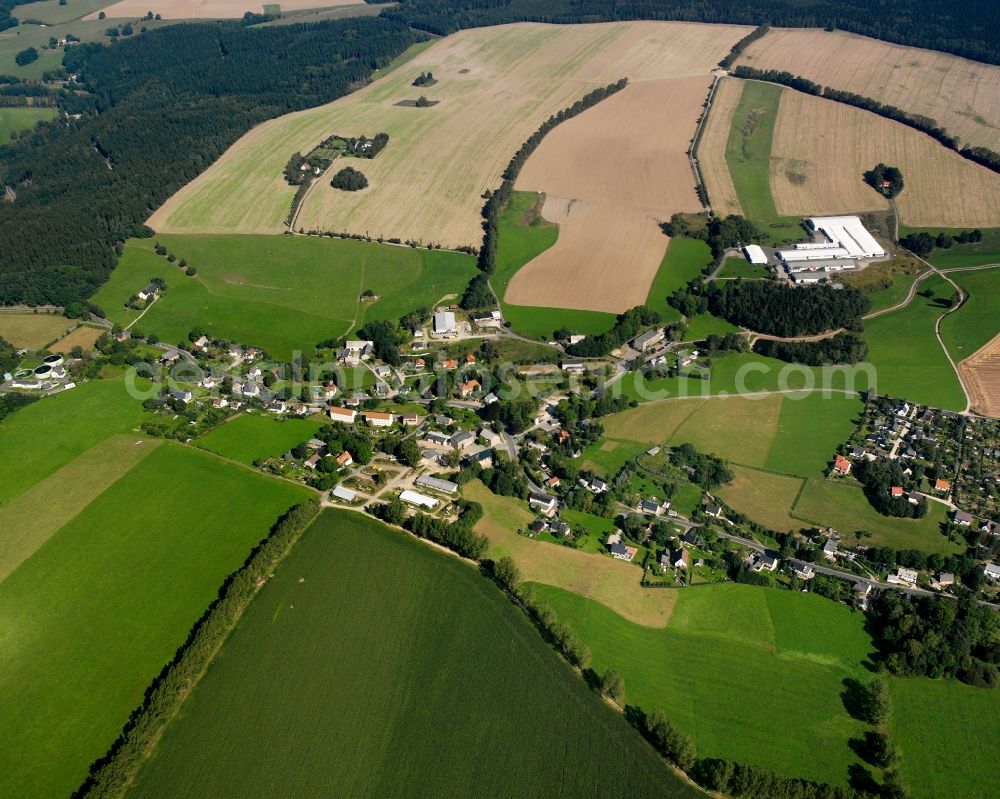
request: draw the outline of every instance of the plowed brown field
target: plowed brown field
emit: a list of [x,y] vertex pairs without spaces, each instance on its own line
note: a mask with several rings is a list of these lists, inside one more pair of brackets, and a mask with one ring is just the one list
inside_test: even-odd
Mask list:
[[970,405],[973,410],[987,416],[1000,418],[1000,335],[998,335],[978,351],[958,364],[958,369],[969,395]]

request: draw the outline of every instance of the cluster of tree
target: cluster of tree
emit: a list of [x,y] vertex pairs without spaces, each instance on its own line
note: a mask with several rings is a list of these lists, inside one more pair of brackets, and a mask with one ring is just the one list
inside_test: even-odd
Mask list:
[[7,418],[11,413],[36,401],[40,397],[37,395],[29,394],[25,394],[17,392],[9,392],[0,396],[0,422]]
[[793,337],[811,335],[834,329],[860,330],[863,316],[870,308],[869,300],[861,291],[852,287],[837,289],[827,285],[812,286],[806,291],[788,284],[771,281],[727,281],[723,287],[712,284],[706,289],[708,311],[733,323],[759,332],[784,337]]
[[331,180],[330,185],[334,188],[346,191],[357,191],[368,187],[368,182],[366,176],[361,172],[349,166],[347,166],[338,171]]
[[401,363],[401,358],[398,347],[408,339],[408,335],[395,324],[388,320],[380,320],[367,323],[358,332],[358,336],[363,340],[368,340],[372,341],[375,356],[390,365],[397,365]]
[[421,72],[413,82],[412,85],[418,87],[428,85],[433,85],[436,81],[433,76],[432,72],[429,71],[425,72]]
[[930,571],[935,573],[948,572],[953,574],[968,587],[973,590],[980,588],[985,580],[981,563],[977,558],[966,555],[946,555],[938,553],[929,553],[913,549],[899,550],[883,547],[870,546],[858,555],[856,560],[872,569],[887,572],[895,570],[898,565],[922,571]]
[[511,433],[520,433],[532,425],[537,408],[536,402],[527,397],[503,399],[485,406],[481,411],[481,417],[486,421],[499,421]]
[[868,346],[862,337],[854,333],[845,332],[829,338],[813,342],[789,342],[766,340],[759,340],[754,347],[759,354],[792,363],[799,363],[811,366],[820,366],[828,364],[854,364],[864,361],[868,356]]
[[766,35],[770,29],[769,23],[763,23],[733,45],[729,53],[720,61],[719,66],[725,69],[729,69],[737,59],[750,44]]
[[520,498],[526,498],[530,489],[522,467],[517,463],[504,455],[497,453],[494,458],[493,468],[482,470],[480,478],[493,493],[504,496],[512,496]]
[[715,355],[720,353],[733,352],[742,352],[746,351],[748,346],[746,338],[738,333],[733,332],[722,335],[712,334],[708,335],[704,341],[704,351],[709,355]]
[[375,158],[385,147],[388,143],[389,139],[388,133],[384,132],[379,132],[372,139],[368,139],[366,136],[342,138],[345,144],[346,151],[358,157],[369,159]]
[[462,308],[466,310],[480,309],[494,306],[494,296],[489,284],[489,276],[482,272],[473,277],[464,292],[459,303]]
[[949,249],[956,243],[960,244],[977,243],[982,240],[982,231],[977,229],[967,231],[963,230],[957,236],[941,231],[935,236],[925,230],[909,234],[900,239],[900,244],[908,250],[918,256],[923,257],[929,256],[935,248]]
[[[883,515],[907,518],[921,518],[927,515],[927,500],[922,495],[916,505],[907,499],[907,491],[912,481],[905,475],[898,461],[880,457],[875,460],[863,460],[855,465],[854,474],[864,487],[865,494],[874,509]],[[901,497],[893,497],[891,490],[895,487],[904,489]]]
[[272,21],[281,17],[281,13],[258,13],[246,11],[241,19],[241,24],[245,26],[250,26]]
[[963,0],[944,6],[934,0],[899,0],[890,7],[873,6],[861,0],[830,0],[821,4],[804,4],[795,0],[753,0],[733,4],[694,3],[684,0],[508,0],[405,0],[395,7],[382,12],[384,17],[401,20],[419,29],[443,36],[460,29],[523,21],[558,23],[584,23],[633,19],[670,20],[755,25],[766,19],[776,27],[833,27],[896,43],[939,50],[990,63],[1000,63],[1000,36],[997,32],[997,10],[992,4],[978,0]]
[[478,267],[488,274],[494,272],[497,244],[497,226],[500,213],[507,203],[513,190],[516,179],[524,163],[539,145],[548,132],[561,123],[578,115],[607,97],[626,87],[628,79],[622,78],[618,82],[593,90],[569,107],[548,118],[522,145],[504,170],[500,187],[490,193],[482,210],[484,237],[478,259]]
[[867,184],[889,199],[895,198],[904,189],[904,182],[902,172],[896,167],[886,165],[880,162],[874,168],[863,173],[863,178]]
[[573,356],[588,357],[598,357],[606,355],[637,335],[644,328],[659,324],[661,320],[659,313],[645,306],[637,306],[617,316],[614,326],[603,334],[596,336],[590,336],[575,344],[566,347],[566,352]]
[[124,240],[142,230],[142,221],[169,196],[200,173],[247,130],[265,119],[337,99],[408,47],[417,36],[403,25],[383,19],[361,17],[286,26],[243,27],[237,21],[194,23],[160,28],[107,47],[92,42],[68,48],[63,55],[64,68],[79,75],[73,91],[60,91],[59,109],[82,118],[40,127],[0,150],[0,182],[16,191],[16,201],[6,205],[0,221],[0,303],[63,304],[88,297],[113,269]]
[[488,541],[485,536],[474,532],[474,525],[482,516],[482,508],[477,503],[461,501],[462,510],[457,522],[451,522],[433,517],[419,512],[405,522],[404,527],[418,537],[427,539],[446,547],[465,557],[476,560],[482,559],[488,549]]
[[763,70],[739,64],[731,73],[737,78],[759,80],[782,84],[811,95],[821,95],[824,87],[810,80],[783,70],[769,69]]
[[0,374],[7,372],[13,373],[20,362],[20,358],[17,354],[17,347],[13,344],[0,336]]
[[741,78],[766,80],[782,84],[798,90],[869,111],[925,133],[949,149],[994,171],[1000,172],[1000,153],[985,147],[960,146],[960,140],[945,129],[934,119],[923,115],[912,114],[893,105],[882,103],[872,98],[844,90],[821,86],[807,79],[784,71],[772,70],[762,70],[741,65],[732,70],[734,75]]
[[618,395],[610,395],[602,392],[592,395],[572,394],[557,405],[554,414],[566,429],[572,429],[591,420],[624,410],[635,405],[634,401],[624,396]]
[[733,481],[733,475],[725,461],[713,455],[698,452],[696,448],[690,443],[685,443],[672,449],[670,457],[672,462],[689,473],[691,481],[706,490],[711,491],[721,485]]
[[894,674],[955,678],[972,685],[991,687],[996,686],[1000,659],[1000,642],[997,638],[997,616],[994,610],[965,599],[959,600],[930,596],[913,597],[894,591],[885,591],[878,595],[868,615],[869,625],[878,652],[877,659]]
[[709,244],[714,258],[719,260],[726,249],[762,240],[762,235],[750,221],[740,215],[729,215],[725,217],[710,217],[706,214],[675,213],[668,222],[661,223],[661,227],[668,236],[694,238],[705,241]]
[[[338,455],[345,450],[349,452],[355,462],[363,465],[369,463],[373,457],[374,449],[371,437],[365,429],[342,425],[325,425],[317,432],[315,437],[325,443],[329,452],[334,455]],[[302,444],[293,453],[298,457],[307,457],[309,453],[302,449]]]
[[135,709],[107,753],[92,764],[87,777],[74,795],[82,798],[121,795],[132,781],[146,753],[160,734],[167,719],[172,717],[190,689],[192,682],[197,680],[257,592],[260,582],[267,578],[320,510],[319,499],[311,499],[293,507],[277,521],[264,540],[253,549],[242,566],[223,582],[218,595],[194,625],[186,640],[145,691],[139,707]]
[[18,52],[15,56],[15,63],[19,66],[25,66],[32,63],[38,59],[39,55],[37,49],[33,47],[29,47]]

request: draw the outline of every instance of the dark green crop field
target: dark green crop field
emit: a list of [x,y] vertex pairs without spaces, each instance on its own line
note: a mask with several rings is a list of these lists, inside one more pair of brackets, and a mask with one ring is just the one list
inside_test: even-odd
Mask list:
[[675,779],[649,746],[544,644],[540,636],[493,584],[468,565],[350,511],[327,511],[307,532],[256,599],[210,669],[167,730],[131,792],[138,797],[217,796],[267,797],[544,796],[694,797],[702,794]]

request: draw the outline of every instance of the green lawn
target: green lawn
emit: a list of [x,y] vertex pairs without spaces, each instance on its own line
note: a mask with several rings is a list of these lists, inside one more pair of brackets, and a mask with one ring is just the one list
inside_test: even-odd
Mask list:
[[501,212],[498,224],[498,241],[495,273],[490,277],[493,288],[500,300],[505,319],[510,322],[513,329],[525,335],[549,339],[554,331],[564,326],[583,334],[600,334],[611,328],[616,320],[614,314],[581,310],[510,305],[503,300],[509,282],[520,268],[549,247],[553,246],[558,236],[558,226],[545,220],[539,215],[543,196],[532,192],[513,192],[507,207]]
[[723,267],[718,276],[720,278],[734,278],[753,279],[764,278],[769,275],[769,270],[767,265],[759,264],[751,264],[745,258],[739,257],[730,257],[725,260]]
[[280,456],[297,445],[312,438],[324,423],[323,419],[315,418],[306,419],[294,418],[279,419],[261,414],[242,414],[211,431],[197,440],[197,446],[248,465],[260,458]]
[[819,596],[730,584],[681,588],[667,629],[637,626],[595,602],[549,586],[537,586],[538,594],[552,606],[558,618],[576,630],[591,650],[594,670],[617,669],[624,677],[626,701],[647,710],[659,709],[695,742],[699,755],[757,764],[780,773],[844,785],[849,765],[857,761],[847,742],[861,732],[862,725],[848,716],[840,697],[844,678],[869,679],[861,665],[872,648],[864,630],[862,616]]
[[804,235],[797,217],[779,216],[775,208],[769,181],[769,171],[772,140],[782,90],[781,86],[755,81],[744,81],[740,101],[733,114],[726,152],[726,160],[744,215],[758,226],[772,244],[779,244],[789,240],[801,239]]
[[965,548],[948,540],[940,531],[947,516],[947,507],[937,502],[928,502],[928,514],[922,520],[883,516],[873,509],[859,486],[842,481],[811,478],[791,513],[804,522],[833,527],[850,538],[858,531],[868,531],[872,536],[861,539],[862,543],[899,549],[916,549],[929,553],[958,553]]
[[103,380],[83,383],[74,389],[38,401],[14,413],[0,424],[0,503],[6,503],[67,464],[85,451],[113,434],[132,431],[146,415],[141,406],[141,399],[130,397],[124,380]]
[[711,251],[706,242],[697,239],[685,238],[672,238],[669,243],[663,260],[649,290],[646,305],[660,313],[665,320],[679,319],[679,312],[667,303],[667,298],[677,290],[683,288],[693,279],[701,275],[706,267],[712,263]]
[[701,793],[672,777],[659,757],[552,652],[526,618],[476,569],[359,515],[328,510],[305,535],[252,604],[212,667],[168,728],[130,793],[133,797],[220,796],[547,796],[696,797]]
[[607,478],[614,477],[625,464],[649,448],[649,444],[623,439],[602,438],[593,444],[585,448],[579,462],[580,466]]
[[81,783],[92,760],[104,754],[151,680],[169,660],[218,589],[224,577],[233,571],[283,511],[306,496],[305,490],[257,474],[192,448],[166,441],[105,490],[0,584],[0,726],[0,794],[7,796],[67,796]]
[[1000,787],[996,779],[996,764],[1000,758],[1000,738],[997,734],[997,720],[1000,716],[1000,691],[971,687],[956,681],[932,680],[921,678],[895,679],[890,682],[893,701],[892,736],[902,755],[901,773],[915,799],[966,799],[970,797],[993,799],[1000,797]]
[[895,306],[904,300],[917,276],[906,274],[896,274],[893,278],[893,282],[891,286],[867,294],[870,304],[870,311],[874,312]]
[[[922,282],[918,294],[906,308],[866,322],[864,337],[869,346],[869,360],[877,370],[877,392],[949,410],[962,410],[965,406],[965,399],[957,377],[935,335],[935,323],[944,311],[955,289],[942,278],[932,277]],[[929,290],[933,295],[928,298],[920,294]]]
[[68,0],[64,5],[60,5],[60,0],[41,0],[28,4],[15,6],[10,14],[20,20],[29,19],[38,20],[49,25],[67,22],[78,19],[108,6],[107,0]]
[[11,133],[32,129],[38,121],[54,119],[58,113],[56,108],[13,107],[11,108],[0,108],[0,146],[7,143],[10,139]]
[[[935,248],[927,260],[940,268],[962,267],[996,263],[1000,263],[1000,227],[981,229],[983,237],[981,242],[968,244],[955,244],[949,249]],[[900,236],[923,230],[935,236],[941,232],[956,235],[970,228],[913,228],[900,226]]]
[[[419,306],[431,306],[445,295],[460,294],[476,271],[474,258],[463,254],[317,237],[245,235],[191,236],[161,235],[153,239],[131,240],[111,278],[92,298],[113,321],[126,324],[138,314],[123,307],[128,298],[157,276],[166,281],[167,289],[136,327],[172,343],[183,339],[197,325],[212,334],[265,348],[275,358],[289,358],[295,349],[311,353],[316,342],[341,336],[370,319],[396,319]],[[193,278],[153,252],[156,241],[198,270]],[[365,288],[373,291],[381,298],[373,303],[359,304],[358,297]]]
[[957,362],[971,355],[1000,333],[1000,304],[997,300],[1000,295],[1000,267],[993,269],[955,273],[950,276],[968,293],[968,299],[958,311],[945,318],[941,324],[941,335],[953,358]]
[[858,397],[832,393],[828,398],[816,393],[808,395],[785,395],[781,403],[776,433],[766,456],[760,465],[768,469],[808,477],[824,474],[838,446],[849,437],[862,410],[862,403]]
[[738,332],[740,328],[725,320],[706,312],[689,318],[685,339],[689,341],[699,341],[710,335],[722,335],[732,332]]

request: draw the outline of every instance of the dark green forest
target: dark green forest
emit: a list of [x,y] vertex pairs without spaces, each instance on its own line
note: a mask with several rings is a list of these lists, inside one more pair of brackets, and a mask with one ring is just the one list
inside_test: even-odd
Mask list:
[[202,172],[248,129],[268,118],[331,101],[363,83],[371,73],[405,50],[418,37],[399,22],[364,17],[311,24],[253,28],[237,23],[184,24],[155,30],[110,46],[82,45],[66,51],[65,69],[76,73],[88,94],[71,96],[64,92],[60,104],[84,115],[75,122],[39,126],[32,134],[0,150],[0,183],[13,187],[17,199],[0,207],[0,303],[20,302],[65,304],[89,296],[106,278],[125,239],[143,233],[143,220],[175,191]]

